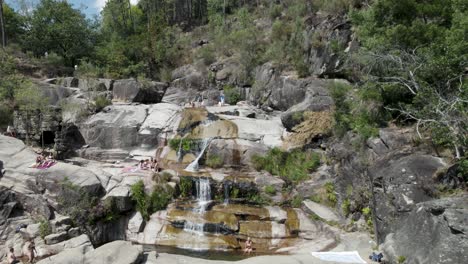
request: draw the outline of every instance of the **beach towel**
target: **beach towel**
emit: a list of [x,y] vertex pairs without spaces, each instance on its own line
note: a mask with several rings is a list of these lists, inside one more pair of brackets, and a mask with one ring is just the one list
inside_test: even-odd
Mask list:
[[123,168],[122,171],[122,172],[127,173],[132,172],[136,172],[140,170],[138,167],[125,167],[127,168]]
[[55,162],[45,162],[41,165],[36,168],[38,169],[47,169],[55,165],[58,162],[53,161]]
[[342,263],[355,263],[364,264],[368,263],[366,262],[362,259],[357,251],[349,251],[345,252],[311,252],[312,256],[313,256],[322,260],[327,261],[332,261]]

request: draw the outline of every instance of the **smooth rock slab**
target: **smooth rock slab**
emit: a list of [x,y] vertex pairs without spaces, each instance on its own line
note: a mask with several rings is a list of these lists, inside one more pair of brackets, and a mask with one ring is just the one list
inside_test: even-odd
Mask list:
[[44,239],[47,245],[57,244],[58,243],[64,241],[68,238],[67,232],[63,232],[56,234],[52,234],[45,237]]
[[141,246],[132,245],[132,243],[127,241],[115,241],[104,245],[90,252],[85,255],[85,264],[136,264],[143,250]]
[[304,202],[303,200],[303,205],[311,212],[315,214],[321,218],[327,221],[330,221],[339,222],[340,220],[339,216],[329,208],[323,205],[314,202],[309,200],[305,200]]

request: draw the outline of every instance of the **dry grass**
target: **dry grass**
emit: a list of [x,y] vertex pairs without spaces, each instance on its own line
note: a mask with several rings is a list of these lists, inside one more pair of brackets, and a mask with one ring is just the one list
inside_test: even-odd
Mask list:
[[297,131],[290,135],[286,140],[286,144],[290,147],[302,146],[311,142],[311,140],[320,135],[326,135],[330,133],[333,126],[333,113],[330,111],[325,111],[317,112],[307,111],[303,113],[304,121],[294,127],[292,131]]

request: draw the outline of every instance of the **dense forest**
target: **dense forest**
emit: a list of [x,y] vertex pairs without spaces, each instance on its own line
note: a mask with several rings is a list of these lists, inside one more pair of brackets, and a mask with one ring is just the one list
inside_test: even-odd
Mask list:
[[[468,147],[468,86],[466,82],[468,45],[468,3],[464,0],[406,0],[402,1],[384,0],[279,0],[275,1],[215,0],[141,0],[134,6],[127,0],[108,0],[98,18],[90,19],[66,1],[54,0],[41,0],[31,12],[16,10],[2,2],[1,18],[2,44],[0,72],[0,125],[3,127],[10,123],[13,110],[20,108],[41,108],[45,104],[34,94],[33,85],[20,65],[27,61],[53,69],[60,75],[73,72],[73,66],[78,65],[79,76],[115,78],[135,77],[170,82],[172,70],[184,65],[201,62],[207,67],[220,58],[232,57],[239,65],[236,75],[237,84],[256,87],[253,72],[257,66],[269,61],[284,70],[296,71],[298,76],[304,78],[311,76],[307,59],[307,45],[331,50],[344,61],[340,76],[327,76],[345,78],[351,83],[330,87],[336,103],[334,134],[339,137],[349,130],[354,131],[364,139],[375,135],[379,128],[392,122],[398,124],[414,124],[421,139],[429,138],[432,145],[449,148],[458,159],[462,159]],[[352,30],[360,48],[351,54],[345,52],[346,46],[333,40],[325,47],[325,40],[330,41],[318,30],[311,36],[305,34],[305,23],[316,13],[324,14],[330,18],[343,17],[352,24]]]

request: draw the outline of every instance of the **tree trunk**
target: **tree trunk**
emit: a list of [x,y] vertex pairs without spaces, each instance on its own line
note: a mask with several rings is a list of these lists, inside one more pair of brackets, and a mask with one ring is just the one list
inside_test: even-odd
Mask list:
[[0,20],[1,26],[2,42],[2,48],[5,48],[6,44],[5,31],[4,19],[3,14],[3,0],[0,0]]

